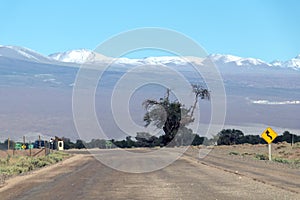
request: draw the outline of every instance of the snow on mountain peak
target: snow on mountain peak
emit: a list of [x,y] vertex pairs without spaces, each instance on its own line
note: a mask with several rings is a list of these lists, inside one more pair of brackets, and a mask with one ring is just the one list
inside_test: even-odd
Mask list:
[[0,58],[7,58],[19,60],[24,60],[33,62],[50,63],[61,62],[78,64],[89,63],[108,63],[113,62],[119,65],[141,65],[145,64],[152,65],[173,65],[182,66],[187,65],[189,61],[194,63],[198,65],[206,65],[206,61],[209,60],[214,63],[218,66],[231,67],[245,67],[249,68],[254,67],[268,67],[285,68],[295,70],[300,70],[300,54],[293,58],[287,61],[282,61],[276,60],[270,63],[262,61],[263,60],[252,58],[245,58],[237,56],[232,55],[218,54],[212,54],[204,58],[184,57],[172,56],[150,57],[135,59],[125,58],[123,57],[119,58],[115,58],[107,57],[103,55],[93,51],[86,49],[82,49],[72,50],[60,53],[55,53],[48,56],[44,56],[32,50],[23,47],[13,46],[6,46],[0,45]]
[[55,60],[62,62],[75,63],[79,64],[88,63],[92,63],[98,61],[105,61],[109,59],[109,58],[100,54],[87,49],[78,49],[76,50],[66,51],[66,52],[50,54],[49,57]]
[[53,59],[61,62],[65,62],[81,64],[85,63],[102,62],[114,62],[115,64],[130,65],[147,64],[151,65],[164,64],[162,65],[169,64],[179,65],[181,64],[185,64],[188,62],[183,59],[179,57],[173,56],[152,57],[148,57],[139,59],[132,59],[123,57],[119,58],[113,58],[107,57],[98,53],[85,49],[80,49],[78,50],[73,50],[61,53],[55,53],[48,56],[52,58]]
[[298,70],[300,69],[300,55],[296,56],[296,57],[289,60],[283,63],[283,67],[290,68]]
[[[137,59],[125,58],[126,57],[117,58],[113,58],[107,57],[87,49],[80,49],[78,50],[74,50],[61,53],[57,53],[49,55],[52,59],[62,62],[76,63],[78,64],[100,62],[105,63],[113,61],[115,64],[124,65],[140,65],[144,64],[153,65],[186,65],[191,59],[187,57],[187,61],[184,57],[172,56],[149,57]],[[297,57],[285,62],[278,61],[274,61],[270,63],[265,62],[259,59],[251,58],[245,58],[237,56],[232,55],[220,54],[211,54],[205,58],[210,60],[219,66],[225,66],[248,67],[270,67],[300,69],[300,54]],[[201,58],[193,60],[194,63],[201,65],[205,65],[205,59]]]
[[233,64],[237,66],[263,66],[261,65],[267,66],[271,66],[271,65],[259,59],[251,58],[244,58],[236,56],[230,55],[216,54],[212,54],[207,57],[217,64]]
[[284,62],[277,60],[272,61],[270,64],[272,65],[270,66],[277,67],[281,67],[283,63]]
[[143,59],[143,63],[144,62],[148,64],[155,64],[153,65],[160,64],[172,64],[179,65],[186,64],[187,62],[187,61],[180,57],[174,56],[163,56],[159,57],[148,57]]
[[230,55],[216,54],[212,54],[208,56],[212,61],[217,61],[226,63],[236,61],[241,59],[241,57]]
[[27,48],[15,46],[8,46],[0,45],[0,55],[4,57],[21,60],[28,60],[36,62],[48,62],[52,61],[51,59],[36,52]]
[[74,50],[68,51],[61,53],[55,53],[48,56],[58,61],[65,62],[75,63],[79,63],[80,64],[85,62],[93,57],[93,52],[85,49],[82,49],[78,50]]

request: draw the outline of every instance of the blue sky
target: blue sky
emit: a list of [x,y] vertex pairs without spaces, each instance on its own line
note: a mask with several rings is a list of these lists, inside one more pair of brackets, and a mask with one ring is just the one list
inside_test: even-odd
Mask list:
[[20,0],[2,0],[0,8],[0,44],[23,46],[47,55],[51,53],[80,48],[94,49],[100,43],[114,35],[127,30],[143,27],[158,27],[176,30],[190,37],[196,41],[209,53],[231,54],[244,57],[253,57],[262,59],[266,61],[271,61],[275,59],[286,60],[300,54],[300,1],[294,0],[241,0],[173,1],[154,0],[148,1],[129,1],[112,0],[104,2],[100,1],[70,1],[66,0],[62,1]]

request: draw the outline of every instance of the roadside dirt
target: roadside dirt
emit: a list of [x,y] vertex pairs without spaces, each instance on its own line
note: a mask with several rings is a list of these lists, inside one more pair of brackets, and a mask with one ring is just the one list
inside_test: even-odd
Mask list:
[[[264,183],[293,192],[300,193],[299,189],[300,187],[300,168],[292,164],[281,163],[273,161],[265,160],[261,160],[255,159],[254,154],[259,153],[263,153],[268,151],[266,145],[237,145],[233,146],[219,146],[209,149],[209,155],[199,160],[199,154],[201,147],[192,147],[188,149],[185,153],[189,158],[203,164],[226,171],[235,174],[251,178],[256,181]],[[273,147],[275,149],[284,145],[278,144]],[[294,148],[292,151],[297,153],[299,148]],[[230,152],[237,152],[238,154],[233,154]],[[275,153],[276,156],[276,150]]]

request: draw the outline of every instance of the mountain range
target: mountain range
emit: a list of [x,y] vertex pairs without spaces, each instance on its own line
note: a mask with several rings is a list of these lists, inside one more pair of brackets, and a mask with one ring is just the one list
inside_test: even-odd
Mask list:
[[[30,61],[32,62],[62,64],[66,63],[71,64],[79,65],[85,63],[106,63],[114,59],[90,50],[84,49],[72,50],[60,53],[55,53],[45,56],[34,51],[23,47],[11,46],[0,46],[0,57],[13,59]],[[197,64],[202,65],[205,59],[209,59],[213,62],[218,66],[246,67],[268,67],[278,69],[278,68],[285,69],[300,70],[300,55],[296,56],[296,57],[286,61],[282,61],[276,60],[270,63],[254,58],[245,58],[232,55],[215,54],[211,54],[206,57],[207,58],[197,59]],[[157,65],[155,64],[176,65],[184,65],[188,62],[183,58],[178,57],[174,56],[163,56],[161,57],[150,57],[139,59],[119,58],[114,62],[117,64],[127,65],[150,64]]]

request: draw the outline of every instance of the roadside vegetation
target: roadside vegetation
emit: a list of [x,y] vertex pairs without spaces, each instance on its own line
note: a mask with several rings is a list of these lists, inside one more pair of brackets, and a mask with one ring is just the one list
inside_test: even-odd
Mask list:
[[[227,145],[246,144],[266,144],[266,142],[259,136],[261,135],[245,135],[242,131],[234,129],[225,129],[223,130],[217,134],[216,141],[217,141],[217,145]],[[298,136],[289,132],[290,131],[286,131],[282,133],[284,134],[278,136],[272,143],[282,143],[280,142],[295,143],[300,142],[300,136]]]
[[69,156],[70,155],[64,152],[55,152],[45,156],[34,157],[26,156],[13,156],[7,155],[7,157],[5,158],[0,158],[0,184],[4,182],[7,177],[24,173],[31,171],[35,169],[44,167],[58,162]]
[[[185,127],[178,131],[177,141],[176,146],[186,146],[188,145],[197,146],[205,144],[220,145],[227,145],[250,144],[254,145],[259,144],[268,144],[258,135],[245,135],[242,131],[234,129],[225,129],[219,132],[215,138],[210,138],[202,137],[197,134],[193,133],[191,129]],[[164,141],[165,135],[158,136],[154,136],[149,133],[145,132],[140,132],[136,134],[136,137],[127,136],[124,140],[115,140],[93,139],[89,142],[81,140],[76,140],[76,142],[72,142],[69,138],[63,138],[64,144],[65,149],[70,149],[75,148],[79,149],[88,148],[98,148],[102,149],[111,148],[124,148],[147,147],[158,147],[165,146]],[[300,137],[287,131],[286,130],[283,134],[278,136],[273,142],[274,144],[285,142],[291,144],[293,143],[295,147],[300,146]],[[108,142],[112,144],[112,145],[108,147]],[[279,146],[278,148],[283,148]]]
[[[299,168],[300,168],[300,142],[294,143],[293,146],[290,144],[284,141],[285,142],[281,142],[272,144],[272,161],[278,163],[287,164],[294,167]],[[223,150],[221,151],[227,152],[228,155],[236,157],[249,158],[259,160],[269,160],[268,153],[268,149],[266,144],[258,144],[254,146],[252,145],[244,144],[241,144],[237,145],[224,145],[219,147]]]

